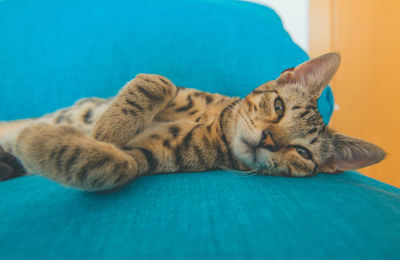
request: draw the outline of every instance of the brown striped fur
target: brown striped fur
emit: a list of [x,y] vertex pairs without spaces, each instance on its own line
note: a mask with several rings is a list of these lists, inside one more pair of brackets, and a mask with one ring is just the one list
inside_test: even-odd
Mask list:
[[[381,161],[384,156],[383,150],[372,144],[336,133],[324,124],[317,108],[316,101],[325,86],[333,76],[339,65],[339,55],[330,53],[309,61],[282,73],[278,79],[261,85],[243,99],[202,92],[197,90],[177,87],[169,80],[159,75],[141,74],[125,85],[114,99],[82,99],[70,108],[63,109],[36,119],[0,124],[0,138],[2,142],[0,154],[0,179],[5,179],[28,172],[37,173],[62,184],[84,190],[108,190],[122,186],[140,175],[171,172],[204,171],[215,169],[231,169],[283,176],[310,176],[322,171],[331,173],[363,167]],[[21,161],[22,165],[15,159],[14,154]],[[8,127],[13,127],[11,131],[6,131]]]

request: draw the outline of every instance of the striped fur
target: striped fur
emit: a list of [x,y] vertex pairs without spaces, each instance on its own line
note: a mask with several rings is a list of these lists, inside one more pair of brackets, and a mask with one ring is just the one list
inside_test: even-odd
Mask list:
[[[284,71],[278,79],[263,84],[243,99],[223,96],[175,86],[171,81],[159,75],[141,74],[125,85],[114,99],[89,98],[78,101],[74,106],[34,119],[0,124],[0,138],[2,142],[0,153],[0,180],[26,173],[38,173],[64,185],[90,191],[115,189],[142,175],[171,172],[204,171],[215,169],[231,169],[283,176],[310,176],[320,171],[333,172],[366,166],[380,161],[385,153],[375,145],[338,134],[324,125],[316,105],[316,101],[324,86],[331,78],[339,65],[337,55],[328,54],[292,69]],[[310,73],[321,78],[307,78]]]

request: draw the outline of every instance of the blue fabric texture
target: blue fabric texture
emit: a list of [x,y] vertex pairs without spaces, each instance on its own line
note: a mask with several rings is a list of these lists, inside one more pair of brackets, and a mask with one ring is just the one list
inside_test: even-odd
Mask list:
[[348,172],[338,175],[320,175],[305,179],[261,176],[244,176],[228,172],[219,171],[199,173],[171,174],[141,177],[121,191],[108,194],[87,193],[62,187],[46,179],[36,176],[24,177],[0,183],[1,198],[0,209],[0,259],[217,259],[399,259],[400,229],[400,190],[373,180],[354,172]]
[[[295,66],[308,59],[307,55],[291,41],[290,36],[283,30],[280,19],[271,9],[251,3],[224,0],[218,1],[191,1],[187,0],[159,1],[152,0],[140,1],[117,0],[113,1],[70,0],[66,1],[22,0],[0,1],[0,82],[2,93],[0,97],[0,121],[40,116],[60,108],[72,105],[78,98],[95,96],[102,97],[114,96],[121,87],[138,73],[156,73],[168,77],[177,85],[233,96],[244,96],[263,83],[276,78],[284,69]],[[330,89],[327,89],[320,99],[319,108],[326,122],[332,113],[333,101]]]
[[[400,190],[353,172],[300,179],[262,176],[248,176],[222,171],[200,173],[170,174],[142,177],[118,192],[104,194],[83,192],[66,188],[38,176],[23,177],[0,183],[0,259],[399,259],[400,229]],[[290,38],[283,28],[279,17],[269,8],[246,2],[222,0],[175,0],[167,1],[89,0],[83,1],[5,0],[0,2],[0,121],[41,115],[58,108],[71,105],[77,99],[88,96],[106,97],[115,95],[121,86],[138,73],[157,73],[167,76],[179,85],[230,95],[243,96],[263,82],[276,78],[283,69],[294,66],[306,60],[307,56]],[[319,109],[327,122],[332,112],[333,100],[331,91],[327,89],[319,101]]]

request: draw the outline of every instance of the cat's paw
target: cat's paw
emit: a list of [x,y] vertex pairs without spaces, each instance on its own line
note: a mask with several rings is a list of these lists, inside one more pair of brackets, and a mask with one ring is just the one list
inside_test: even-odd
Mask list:
[[13,155],[9,153],[5,152],[0,152],[0,181],[2,181],[10,179],[16,177],[21,176],[26,174],[26,171],[18,159]]
[[140,79],[148,83],[148,87],[161,90],[163,95],[169,95],[174,94],[175,87],[173,83],[170,80],[163,76],[156,74],[138,74],[135,78]]

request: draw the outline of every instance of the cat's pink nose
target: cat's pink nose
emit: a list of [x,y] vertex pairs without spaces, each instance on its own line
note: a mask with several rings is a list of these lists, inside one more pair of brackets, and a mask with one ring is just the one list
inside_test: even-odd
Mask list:
[[261,142],[263,147],[269,150],[275,151],[277,147],[276,148],[276,143],[274,141],[270,132],[264,129]]

